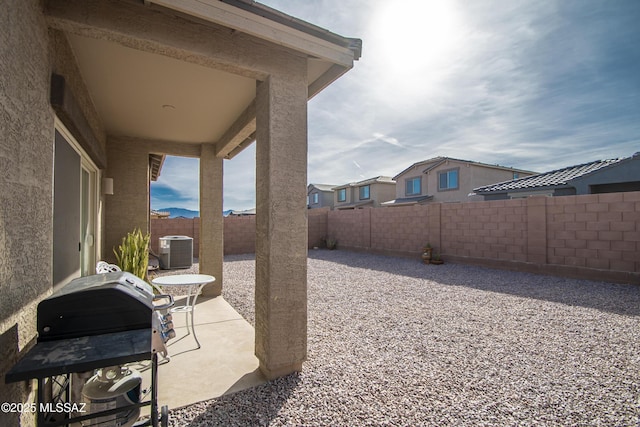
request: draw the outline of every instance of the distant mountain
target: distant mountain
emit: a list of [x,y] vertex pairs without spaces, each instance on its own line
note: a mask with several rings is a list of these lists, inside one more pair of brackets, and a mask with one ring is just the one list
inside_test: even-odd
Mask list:
[[162,208],[157,211],[164,212],[169,212],[170,214],[169,218],[175,218],[179,217],[190,218],[199,217],[199,211],[197,211],[181,208],[177,208],[174,207],[170,208]]

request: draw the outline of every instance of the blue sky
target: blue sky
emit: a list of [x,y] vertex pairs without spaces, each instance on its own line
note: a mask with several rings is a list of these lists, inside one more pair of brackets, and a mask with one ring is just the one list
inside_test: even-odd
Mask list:
[[[380,175],[393,176],[415,162],[440,155],[542,172],[597,159],[627,157],[640,149],[640,0],[392,0],[262,0],[264,4],[347,37],[363,39],[363,55],[354,68],[310,101],[308,112],[309,131],[308,182],[339,185]],[[152,208],[182,207],[198,210],[198,163],[195,159],[167,158],[158,182],[152,184]],[[255,148],[254,144],[232,160],[225,162],[224,209],[247,209],[255,206]]]

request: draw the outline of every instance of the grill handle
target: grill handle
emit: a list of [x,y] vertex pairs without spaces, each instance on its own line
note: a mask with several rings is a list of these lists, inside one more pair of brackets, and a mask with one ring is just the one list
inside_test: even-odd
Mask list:
[[[166,294],[161,294],[159,295],[154,295],[153,300],[154,310],[160,310],[167,309],[173,306],[174,304],[174,300],[172,295]],[[161,304],[157,302],[159,301],[164,301],[167,300],[169,301]]]

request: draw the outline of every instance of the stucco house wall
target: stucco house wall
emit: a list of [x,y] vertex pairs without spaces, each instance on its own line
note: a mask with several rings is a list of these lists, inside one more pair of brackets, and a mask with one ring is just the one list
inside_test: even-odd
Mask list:
[[[50,102],[51,73],[64,75],[66,83],[73,92],[76,103],[86,118],[88,128],[95,138],[96,150],[104,149],[105,135],[74,62],[73,55],[64,35],[48,28],[42,13],[42,3],[36,0],[24,0],[4,8],[0,20],[0,84],[2,91],[0,102],[0,225],[0,324],[0,378],[17,362],[19,353],[35,344],[37,303],[52,292],[53,226],[53,174],[55,114]],[[0,402],[19,402],[34,399],[30,383],[21,382],[3,385],[0,389]],[[31,414],[0,413],[0,425],[33,425],[34,420]],[[98,253],[102,252],[102,227],[98,224]],[[64,124],[66,117],[58,116]]]
[[391,184],[387,183],[376,183],[371,185],[371,190],[372,198],[374,201],[374,207],[380,207],[381,203],[392,199],[396,192],[396,184],[394,183]]
[[[331,185],[323,185],[309,184],[307,194],[309,199],[308,206],[311,209],[323,208],[326,207],[333,208],[334,204],[334,193],[332,189],[335,186]],[[314,195],[317,194],[318,199],[317,204],[314,200]]]
[[[393,198],[396,191],[396,183],[388,177],[378,177],[334,187],[334,209],[346,209],[364,207],[379,207],[384,202]],[[369,186],[369,198],[360,199],[360,188],[364,186]],[[338,200],[341,188],[346,191],[346,198],[343,202]]]
[[[516,172],[520,178],[534,173],[521,170],[495,166],[474,162],[449,158],[435,158],[431,160],[416,163],[393,178],[397,181],[395,199],[401,199],[409,197],[432,196],[429,202],[462,202],[478,200],[484,200],[479,196],[468,196],[473,190],[479,186],[513,179]],[[454,189],[439,189],[439,173],[454,170],[458,171],[458,187]],[[406,194],[406,182],[415,178],[421,178],[421,194]]]
[[589,194],[607,192],[632,191],[640,191],[640,152],[609,167],[601,169],[585,176],[577,178],[571,181],[571,185],[576,189],[576,194]]
[[[52,220],[52,165],[54,118],[49,107],[48,97],[50,63],[47,29],[36,1],[24,1],[0,14],[0,87],[5,89],[0,102],[0,232],[0,315],[0,376],[4,378],[5,373],[17,360],[18,352],[28,346],[35,336],[35,313],[37,301],[51,291],[52,269],[52,235],[50,231]],[[22,401],[33,391],[24,383],[0,386],[0,402]],[[19,415],[1,412],[0,425],[15,425],[19,424]]]
[[487,200],[502,200],[535,196],[560,196],[628,192],[640,191],[640,153],[636,153],[626,158],[606,159],[570,166],[534,175],[525,179],[511,180],[500,182],[482,187],[475,188],[474,192]]

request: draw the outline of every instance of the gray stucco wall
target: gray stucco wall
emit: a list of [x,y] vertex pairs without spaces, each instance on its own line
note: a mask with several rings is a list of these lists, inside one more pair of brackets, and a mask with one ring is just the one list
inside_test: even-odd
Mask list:
[[[31,391],[24,383],[4,385],[4,374],[17,360],[18,352],[30,345],[35,337],[36,304],[51,291],[52,254],[52,185],[54,118],[48,102],[50,71],[47,28],[40,10],[40,3],[36,0],[15,1],[0,14],[0,375],[2,379],[0,390],[0,402],[13,402],[25,400]],[[19,425],[19,418],[14,414],[0,413],[0,425]],[[32,424],[32,417],[25,416],[22,425]]]
[[637,154],[625,160],[587,175],[573,180],[569,183],[576,188],[576,194],[588,194],[592,193],[590,186],[598,185],[628,183],[632,183],[640,181],[640,155]]

